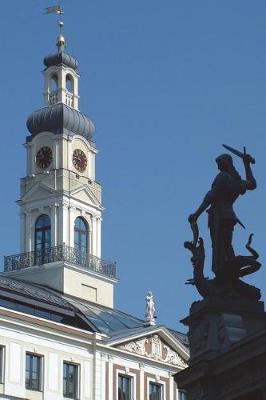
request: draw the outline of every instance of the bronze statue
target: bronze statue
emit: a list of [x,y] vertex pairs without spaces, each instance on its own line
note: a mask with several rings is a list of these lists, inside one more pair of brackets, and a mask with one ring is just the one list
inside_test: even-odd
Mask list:
[[[189,216],[189,220],[193,234],[193,241],[189,242],[185,242],[184,246],[192,252],[193,278],[187,281],[188,284],[194,284],[197,288],[200,294],[204,297],[225,295],[245,297],[257,301],[259,300],[261,295],[258,289],[241,281],[239,278],[257,271],[262,266],[258,260],[258,254],[251,246],[252,235],[250,235],[246,248],[252,254],[247,256],[239,255],[235,255],[232,243],[233,232],[234,226],[238,223],[243,226],[233,210],[233,205],[239,196],[245,194],[247,190],[254,190],[256,187],[256,181],[253,175],[250,164],[254,164],[255,160],[246,152],[245,147],[243,153],[228,146],[224,145],[230,151],[243,159],[247,179],[243,180],[233,165],[233,161],[231,155],[227,154],[223,154],[216,159],[217,165],[220,171],[213,183],[211,189],[206,195],[196,212]],[[199,232],[197,222],[198,218],[206,209],[208,213],[208,223],[212,244],[212,269],[216,277],[210,280],[204,277],[204,269],[205,253],[203,239],[199,237]]]
[[244,150],[244,154],[240,153],[243,160],[247,179],[243,180],[233,165],[233,161],[231,155],[227,154],[223,154],[216,158],[217,166],[220,172],[215,178],[210,191],[206,195],[196,212],[189,216],[189,222],[192,223],[196,222],[199,216],[207,209],[208,215],[208,223],[212,244],[212,269],[216,276],[222,275],[231,263],[235,256],[232,244],[233,230],[236,223],[243,225],[237,217],[233,209],[233,205],[239,196],[245,194],[247,190],[254,190],[256,187],[256,181],[252,173],[250,165],[255,160]]

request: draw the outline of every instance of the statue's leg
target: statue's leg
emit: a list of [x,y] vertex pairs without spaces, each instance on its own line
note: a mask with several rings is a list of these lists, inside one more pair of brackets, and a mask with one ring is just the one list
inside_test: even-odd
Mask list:
[[210,229],[211,236],[213,248],[213,270],[216,276],[220,278],[225,278],[229,276],[232,272],[230,267],[235,256],[234,251],[232,244],[233,232],[234,224],[235,224],[233,220],[220,220],[218,224],[218,220]]
[[209,218],[209,224],[210,234],[212,245],[212,270],[216,276],[218,274],[221,267],[220,260],[221,259],[220,254],[220,240],[219,223],[218,218]]
[[224,261],[227,262],[232,260],[235,256],[234,250],[232,244],[233,235],[233,231],[235,223],[233,220],[224,220],[221,225],[222,237],[223,245],[222,256]]

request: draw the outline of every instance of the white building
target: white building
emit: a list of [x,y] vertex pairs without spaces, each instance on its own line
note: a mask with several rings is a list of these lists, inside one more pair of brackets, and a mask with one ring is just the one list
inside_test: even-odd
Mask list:
[[21,179],[21,196],[18,202],[21,212],[21,254],[5,257],[4,273],[0,275],[0,399],[58,400],[67,398],[85,400],[175,400],[185,398],[185,394],[178,393],[172,375],[186,367],[189,355],[185,335],[154,324],[154,301],[150,292],[147,299],[146,320],[142,320],[114,308],[114,286],[117,282],[115,264],[101,259],[101,230],[102,212],[101,187],[95,177],[95,161],[97,150],[92,140],[94,125],[78,108],[79,96],[78,86],[79,80],[77,60],[64,51],[64,37],[59,35],[57,41],[58,52],[44,59],[44,107],[32,113],[26,122],[30,133],[26,141],[26,176]]

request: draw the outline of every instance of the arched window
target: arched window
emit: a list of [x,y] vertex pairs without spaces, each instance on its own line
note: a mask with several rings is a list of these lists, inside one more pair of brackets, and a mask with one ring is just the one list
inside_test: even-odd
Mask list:
[[58,87],[58,78],[56,74],[55,73],[51,75],[49,85],[49,91],[52,92],[57,91]]
[[49,85],[49,104],[52,105],[57,103],[58,101],[58,77],[56,74],[52,74],[50,78]]
[[51,246],[51,224],[50,217],[45,214],[41,214],[37,219],[35,225],[35,250],[36,254],[41,254],[45,253],[45,250],[50,248]]
[[88,227],[87,223],[82,217],[78,217],[75,221],[74,226],[74,244],[75,250],[77,250],[81,253],[88,253]]
[[74,87],[73,77],[71,75],[67,74],[66,77],[66,88],[68,92],[73,93],[74,89],[73,85]]

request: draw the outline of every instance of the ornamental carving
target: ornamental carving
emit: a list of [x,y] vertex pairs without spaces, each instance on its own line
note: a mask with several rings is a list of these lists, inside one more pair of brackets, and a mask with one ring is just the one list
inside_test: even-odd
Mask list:
[[174,351],[167,345],[162,341],[159,335],[154,335],[151,337],[146,337],[139,340],[132,341],[119,347],[122,349],[138,355],[144,356],[154,360],[167,363],[176,366],[183,368],[187,368],[187,365],[183,359]]
[[136,354],[144,356],[146,355],[145,346],[145,344],[147,341],[146,337],[145,339],[130,342],[121,347],[122,348]]
[[163,347],[166,353],[166,355],[164,361],[167,363],[175,365],[184,367],[185,369],[187,366],[187,365],[180,356],[169,347],[165,345]]

